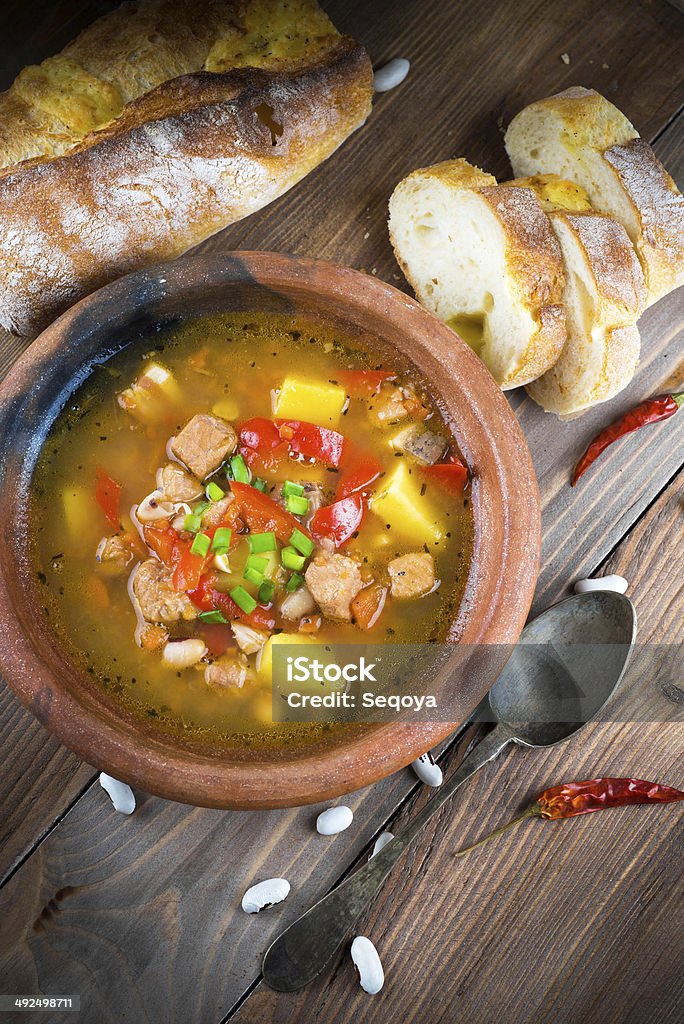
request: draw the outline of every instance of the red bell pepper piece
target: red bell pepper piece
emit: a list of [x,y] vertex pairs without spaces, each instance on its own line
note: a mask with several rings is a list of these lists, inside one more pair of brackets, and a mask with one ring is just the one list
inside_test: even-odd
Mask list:
[[229,625],[220,623],[202,623],[199,628],[199,632],[200,636],[206,645],[211,656],[217,658],[236,646],[232,631]]
[[336,499],[341,499],[355,492],[364,490],[380,476],[383,471],[383,466],[374,456],[361,450],[352,442],[347,439],[345,443],[343,454],[340,466],[341,475],[339,479],[335,495]]
[[231,481],[231,490],[239,506],[242,518],[246,521],[252,532],[266,532],[273,531],[282,544],[288,544],[293,531],[297,529],[309,537],[308,532],[298,520],[272,498],[249,485],[235,481]]
[[113,527],[118,528],[120,524],[120,503],[121,485],[108,475],[99,465],[96,469],[97,480],[96,484],[95,497],[107,520]]
[[251,467],[258,458],[261,466],[273,468],[280,460],[290,455],[300,455],[317,461],[334,468],[338,466],[345,441],[344,436],[336,431],[304,421],[279,419],[271,420],[261,417],[255,417],[245,422],[240,429],[240,452]]
[[337,376],[348,392],[353,397],[361,397],[375,394],[384,382],[396,379],[397,375],[395,372],[378,370],[350,370],[338,372]]
[[[345,439],[339,432],[304,421],[276,420],[281,436],[287,439],[290,453],[303,456],[334,468],[338,467],[342,456]],[[289,430],[293,431],[290,438]]]
[[422,467],[423,472],[430,478],[438,482],[451,491],[458,494],[462,494],[467,484],[469,477],[467,468],[456,458],[449,462]]
[[361,494],[355,493],[320,509],[312,517],[310,525],[312,536],[318,540],[328,538],[333,541],[336,547],[342,546],[360,528],[365,512],[365,501]]
[[183,545],[178,533],[165,520],[162,524],[144,524],[143,529],[143,535],[146,543],[154,552],[163,564],[169,568],[173,569],[182,555]]
[[273,611],[259,604],[250,615],[245,613],[233,600],[230,596],[215,589],[213,573],[209,572],[202,575],[195,589],[187,593],[191,601],[202,611],[220,610],[226,619],[234,621],[240,621],[255,628],[271,630],[275,627],[275,615]]

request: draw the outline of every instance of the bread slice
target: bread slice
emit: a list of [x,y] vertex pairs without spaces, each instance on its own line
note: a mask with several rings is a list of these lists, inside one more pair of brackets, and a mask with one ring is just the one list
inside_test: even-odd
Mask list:
[[563,275],[560,248],[533,190],[497,185],[495,178],[460,158],[415,171],[398,184],[390,200],[389,233],[396,257],[421,303],[464,335],[473,325],[478,336],[473,346],[504,390],[525,384],[544,373],[558,358],[566,338],[565,317],[562,302]]
[[563,255],[565,281],[564,294],[568,339],[555,365],[527,387],[528,394],[546,410],[565,418],[572,418],[592,405],[610,399],[630,382],[639,361],[640,337],[636,322],[645,305],[646,293],[642,269],[625,229],[611,218],[592,210],[586,193],[577,185],[551,174],[513,180],[509,185],[533,189],[549,218]]
[[280,196],[326,158],[369,116],[372,99],[372,66],[364,48],[339,33],[313,0],[198,0],[190,5],[176,0],[136,0],[95,23],[61,55],[27,72],[0,101],[0,244],[0,324],[17,334],[34,334],[80,297],[129,271],[178,256],[235,221],[258,210]]
[[516,178],[550,171],[580,185],[586,192],[594,208],[614,218],[624,227],[634,246],[643,268],[649,305],[684,282],[684,198],[651,149],[628,120],[615,106],[594,90],[574,86],[558,94],[531,104],[515,116],[506,133],[505,144]]

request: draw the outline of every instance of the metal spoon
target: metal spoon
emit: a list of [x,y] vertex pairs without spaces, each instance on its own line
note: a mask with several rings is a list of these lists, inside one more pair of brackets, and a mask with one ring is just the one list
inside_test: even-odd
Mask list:
[[314,980],[328,964],[365,908],[376,894],[395,863],[430,820],[464,782],[511,743],[526,747],[542,747],[564,741],[596,715],[611,697],[625,671],[636,633],[636,612],[630,600],[619,593],[595,592],[570,597],[544,612],[527,626],[505,667],[483,704],[489,719],[497,723],[420,812],[381,851],[294,922],[272,943],[263,960],[263,976],[268,985],[279,991],[294,991]]

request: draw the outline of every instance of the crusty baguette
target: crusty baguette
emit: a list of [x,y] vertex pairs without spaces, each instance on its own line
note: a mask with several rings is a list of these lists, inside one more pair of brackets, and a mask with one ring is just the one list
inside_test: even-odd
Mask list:
[[610,217],[592,210],[586,194],[579,186],[551,174],[517,179],[507,185],[533,189],[549,218],[562,252],[565,278],[564,294],[568,339],[556,363],[541,377],[527,386],[528,394],[546,410],[565,418],[572,418],[592,405],[610,399],[629,383],[636,369],[640,351],[640,337],[636,323],[645,306],[646,294],[643,273],[632,244],[624,228]]
[[223,73],[245,66],[274,70],[304,68],[338,46],[341,36],[314,0],[129,0],[111,13],[96,20],[58,55],[21,71],[10,89],[0,95],[0,168],[37,156],[53,157],[66,153],[89,133],[104,127],[121,113],[125,105],[171,79],[204,70]]
[[651,149],[624,115],[610,102],[593,90],[575,87],[525,107],[511,122],[505,136],[506,149],[517,177],[551,172],[577,183],[586,191],[593,207],[617,220],[626,230],[635,248],[644,272],[649,304],[684,282],[684,198]]
[[497,185],[494,178],[459,158],[415,171],[398,184],[390,200],[389,232],[397,259],[420,302],[458,331],[463,321],[480,320],[482,330],[478,353],[503,389],[513,388],[537,378],[556,362],[566,339],[565,317],[562,302],[563,272],[559,246],[533,190]]
[[[80,138],[86,119],[78,122],[79,103],[54,106],[59,83],[49,83],[51,128],[44,131],[39,118],[19,120],[10,132],[0,133],[0,158],[23,147],[34,157],[0,172],[0,324],[19,334],[33,334],[84,294],[132,269],[179,255],[221,229],[273,201],[327,157],[369,116],[372,93],[372,68],[364,48],[337,33],[312,0],[247,0],[226,5],[244,19],[238,34],[201,39],[206,62],[213,68],[240,65],[234,70],[195,71],[175,77],[149,90],[145,86],[167,73],[167,56],[133,81],[120,70],[126,63],[109,55],[109,80],[122,96],[141,93],[123,104],[119,113]],[[144,0],[130,6],[135,12],[178,11],[184,5],[166,0]],[[283,11],[291,18],[293,12],[314,12],[309,36],[305,21],[285,33]],[[87,94],[82,77],[69,66],[72,99]],[[105,73],[105,57],[98,64],[92,56],[85,69],[99,78]],[[94,117],[106,117],[106,105],[98,85]],[[205,22],[221,2],[198,4]],[[104,44],[111,27],[104,18],[97,29]],[[62,136],[58,147],[51,133],[57,116]],[[11,106],[23,101],[13,92],[7,101]],[[178,57],[170,73],[180,70]],[[78,58],[85,61],[83,43]]]

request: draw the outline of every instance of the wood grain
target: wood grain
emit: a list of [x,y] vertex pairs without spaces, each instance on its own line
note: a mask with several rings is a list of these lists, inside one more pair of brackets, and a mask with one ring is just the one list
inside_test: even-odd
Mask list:
[[[643,807],[557,826],[533,824],[455,868],[447,845],[466,841],[511,815],[538,788],[573,774],[628,770],[678,781],[684,747],[681,724],[621,725],[596,727],[557,752],[511,753],[504,764],[486,769],[398,869],[363,926],[380,948],[388,974],[387,989],[374,1001],[359,992],[345,954],[333,976],[295,998],[279,997],[258,985],[235,1020],[415,1020],[491,1022],[675,1023],[683,1016],[677,963],[682,961],[681,815],[676,809],[655,821]],[[355,827],[324,847],[310,829],[315,809],[254,815],[199,811],[145,797],[131,820],[114,815],[98,786],[77,798],[92,771],[53,741],[4,689],[0,693],[0,812],[0,876],[36,847],[1,893],[0,970],[3,990],[75,986],[87,1003],[83,1021],[220,1021],[257,980],[259,960],[270,936],[337,880],[416,788],[408,771],[354,797]],[[593,86],[616,102],[650,140],[675,176],[684,177],[681,56],[684,20],[665,0],[596,3],[531,0],[502,4],[332,0],[325,5],[338,26],[365,42],[376,64],[399,54],[412,59],[412,75],[401,88],[377,98],[372,120],[330,160],[274,205],[206,242],[203,249],[269,248],[327,258],[366,270],[404,288],[385,233],[386,203],[397,180],[414,167],[460,154],[501,176],[508,176],[500,129],[523,103],[575,83]],[[629,441],[609,452],[576,492],[567,488],[568,469],[597,425],[645,394],[681,382],[681,297],[675,294],[648,311],[642,322],[643,363],[631,388],[611,404],[567,425],[545,415],[520,393],[511,397],[533,451],[545,510],[545,563],[537,595],[538,608],[562,592],[569,578],[596,568],[615,548],[607,567],[632,577],[644,638],[681,638],[681,445],[684,420],[651,428],[648,445]],[[53,52],[105,5],[63,1],[37,8],[27,45],[17,46],[26,5],[11,4],[0,17],[0,64],[8,82],[23,64]],[[294,892],[283,908],[253,920],[236,909],[243,888],[260,874],[290,873]],[[0,376],[28,342],[1,335]]]
[[[307,1020],[307,1024],[364,1020],[488,1024],[540,1021],[556,1024],[674,1024],[683,1018],[684,996],[678,965],[684,962],[684,880],[680,869],[684,844],[683,807],[623,809],[558,823],[529,822],[459,861],[451,853],[518,814],[541,789],[572,779],[628,774],[681,786],[684,757],[684,708],[647,681],[628,675],[613,708],[614,723],[590,725],[571,741],[549,751],[512,750],[484,769],[433,821],[423,837],[402,860],[356,931],[375,942],[386,970],[386,988],[372,1000],[359,989],[346,948],[330,973],[299,993],[278,995],[261,983],[231,1019],[234,1024]],[[641,643],[680,643],[684,558],[683,477],[679,477],[602,569],[627,576],[639,618]],[[620,720],[631,689],[641,686],[666,721],[651,725]],[[410,801],[387,827],[392,830],[416,811],[419,801]]]

